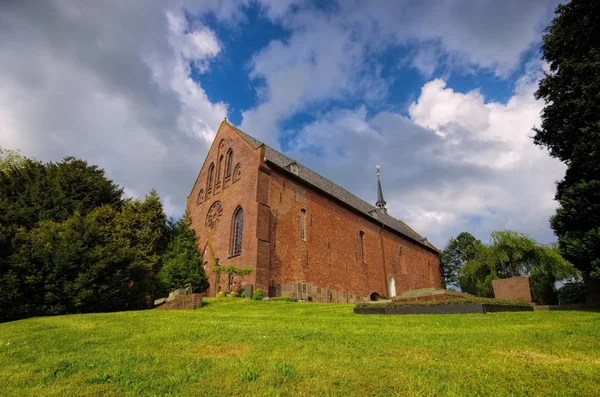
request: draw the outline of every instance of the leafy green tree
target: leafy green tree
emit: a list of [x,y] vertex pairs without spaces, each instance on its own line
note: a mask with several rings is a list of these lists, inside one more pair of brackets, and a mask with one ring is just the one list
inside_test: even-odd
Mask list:
[[0,147],[0,171],[4,171],[9,169],[11,167],[19,168],[21,166],[25,163],[26,158],[17,151],[6,149]]
[[455,238],[451,238],[446,246],[440,254],[440,266],[444,282],[446,287],[455,288],[459,287],[459,282],[460,270],[464,264],[474,259],[482,243],[468,232],[462,232]]
[[159,274],[159,278],[164,292],[183,287],[184,285],[191,284],[194,292],[204,292],[208,287],[208,281],[202,265],[202,258],[197,246],[197,238],[194,230],[190,228],[191,220],[187,212],[183,217],[172,225],[170,232],[170,239],[167,250],[163,259],[164,262]]
[[545,100],[541,128],[535,128],[534,143],[549,149],[551,155],[566,163],[567,169],[565,177],[557,186],[556,198],[559,203],[556,215],[551,218],[551,225],[557,234],[561,254],[581,271],[588,290],[596,299],[600,299],[600,94],[600,4],[600,0],[573,0],[556,8],[556,16],[546,31],[542,48],[544,60],[548,62],[550,71],[540,82],[536,98]]
[[497,279],[526,275],[530,276],[533,300],[539,303],[549,304],[556,303],[556,290],[554,285],[557,281],[579,276],[579,272],[567,261],[561,256],[557,247],[541,245],[527,235],[508,230],[492,232],[489,245],[481,245],[473,259],[462,267],[460,274],[460,282],[461,290],[478,296],[493,297],[492,280]]
[[152,190],[144,200],[121,200],[122,190],[105,177],[103,170],[71,157],[60,162],[46,164],[25,158],[19,167],[8,167],[0,172],[0,321],[21,318],[36,315],[136,309],[146,307],[148,299],[157,292],[158,276],[169,239],[166,218],[158,195]]

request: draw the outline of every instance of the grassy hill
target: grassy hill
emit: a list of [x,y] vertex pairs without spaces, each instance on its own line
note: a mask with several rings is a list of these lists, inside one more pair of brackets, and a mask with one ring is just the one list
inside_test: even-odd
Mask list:
[[205,308],[193,311],[145,311],[47,317],[0,324],[0,395],[7,396],[205,395],[216,396],[263,395],[268,396],[333,395],[382,396],[405,395],[600,395],[600,313],[544,311],[479,315],[438,315],[382,316],[353,315],[352,306],[283,302],[262,302],[224,298],[209,301]]

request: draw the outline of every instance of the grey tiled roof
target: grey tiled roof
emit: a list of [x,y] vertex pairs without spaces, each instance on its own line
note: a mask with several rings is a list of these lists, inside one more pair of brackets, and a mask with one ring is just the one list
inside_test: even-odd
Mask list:
[[265,161],[273,164],[292,173],[289,169],[290,165],[296,163],[298,173],[295,175],[303,181],[313,186],[358,211],[363,213],[375,222],[380,223],[428,248],[438,251],[437,248],[429,243],[421,236],[409,227],[403,222],[383,212],[376,207],[368,203],[336,184],[309,169],[305,167],[276,150],[234,127],[236,131],[256,149],[263,145],[265,149]]

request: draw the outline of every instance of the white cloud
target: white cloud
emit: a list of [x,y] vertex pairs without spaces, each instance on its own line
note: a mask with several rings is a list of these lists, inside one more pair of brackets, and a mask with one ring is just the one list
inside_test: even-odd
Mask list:
[[[467,74],[483,68],[504,77],[520,64],[522,54],[540,41],[542,29],[549,21],[556,2],[523,1],[462,0],[450,2],[376,2],[366,7],[360,1],[343,1],[331,10],[324,11],[311,6],[308,2],[291,0],[279,3],[262,0],[266,15],[291,31],[290,39],[272,41],[268,46],[253,57],[250,76],[262,82],[257,105],[243,113],[242,129],[258,132],[260,138],[275,145],[281,122],[295,113],[316,107],[331,101],[343,101],[349,98],[358,98],[364,101],[383,101],[387,96],[389,83],[381,78],[381,70],[374,61],[392,46],[417,46],[408,59],[398,60],[401,65],[409,63],[427,77],[439,69],[449,73],[455,70]],[[458,102],[459,108],[451,109],[438,104],[442,111],[462,111]],[[481,100],[471,95],[467,100]]]
[[532,97],[541,73],[539,68],[530,67],[507,104],[487,102],[479,92],[458,93],[446,87],[444,81],[434,80],[424,85],[420,97],[410,106],[410,119],[396,113],[382,112],[369,118],[364,108],[334,111],[301,130],[290,155],[371,202],[375,200],[375,164],[382,164],[382,181],[390,215],[399,217],[436,244],[443,246],[449,237],[467,230],[485,240],[491,231],[508,228],[527,233],[544,242],[554,241],[554,237],[548,226],[548,219],[554,212],[556,204],[553,200],[555,188],[554,182],[564,175],[564,165],[533,145],[531,128],[538,122],[543,104]]
[[[189,24],[179,6],[170,6],[166,3],[102,2],[85,3],[55,0],[42,2],[31,7],[21,2],[2,2],[0,9],[0,145],[20,149],[24,154],[43,160],[57,160],[68,155],[80,157],[105,169],[109,177],[127,188],[126,193],[142,196],[155,186],[163,199],[166,209],[172,214],[181,213],[188,193],[208,146],[220,122],[228,112],[225,103],[212,103],[202,88],[190,78],[190,62],[201,72],[206,72],[220,52],[220,44],[213,31],[199,23]],[[233,17],[233,10],[218,6],[215,10],[225,18]],[[195,12],[200,13],[209,10],[196,5]]]

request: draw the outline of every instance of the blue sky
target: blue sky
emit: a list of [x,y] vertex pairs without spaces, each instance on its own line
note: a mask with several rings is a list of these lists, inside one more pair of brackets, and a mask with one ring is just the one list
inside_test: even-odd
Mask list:
[[36,4],[1,3],[0,12],[0,145],[43,160],[57,160],[70,154],[99,165],[132,196],[142,197],[150,188],[157,188],[170,215],[182,214],[185,201],[220,122],[224,118],[370,202],[375,202],[375,164],[382,165],[382,181],[389,211],[441,247],[452,236],[466,229],[485,241],[493,230],[512,229],[530,234],[541,242],[555,241],[547,220],[555,210],[554,183],[564,175],[564,166],[533,145],[530,137],[543,105],[532,97],[545,66],[538,53],[544,28],[551,21],[557,2],[544,0],[518,1],[466,0],[426,2],[402,1],[393,2],[290,0],[215,0],[167,2],[97,2],[85,4],[72,0],[52,0]]

